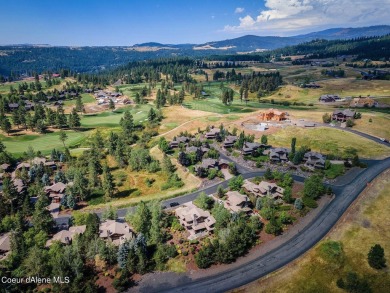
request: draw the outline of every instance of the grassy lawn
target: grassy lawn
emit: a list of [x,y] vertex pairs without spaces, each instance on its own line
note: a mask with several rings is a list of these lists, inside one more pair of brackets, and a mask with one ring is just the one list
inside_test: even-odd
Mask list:
[[[81,94],[82,100],[83,104],[92,103],[96,102],[96,100],[91,94]],[[72,99],[74,100],[65,100],[64,102],[64,106],[75,106],[76,102],[76,99]]]
[[348,147],[353,147],[357,149],[360,157],[365,158],[373,158],[382,157],[390,155],[390,149],[387,147],[373,142],[352,133],[336,129],[321,127],[311,128],[309,129],[290,126],[280,130],[268,136],[268,143],[274,146],[290,147],[292,138],[297,137],[297,147],[304,145],[310,147],[313,151],[317,151],[326,154],[342,155],[344,150]]
[[[2,140],[6,147],[8,152],[16,155],[21,154],[27,150],[28,146],[32,146],[36,151],[40,150],[44,154],[48,153],[54,148],[58,149],[62,149],[63,145],[59,138],[59,132],[54,132],[41,135],[26,135],[11,137],[0,135],[1,140]],[[66,142],[66,146],[75,146],[81,144],[84,140],[90,133],[90,131],[79,132],[73,131],[66,131],[68,138]]]
[[390,287],[390,275],[388,269],[380,271],[374,269],[369,266],[367,260],[367,254],[371,246],[379,243],[384,249],[388,265],[390,261],[390,227],[388,223],[388,215],[390,211],[390,171],[388,170],[374,181],[373,185],[367,188],[360,199],[350,209],[347,215],[330,233],[327,237],[301,258],[277,272],[235,291],[244,293],[255,292],[298,292],[347,292],[338,288],[336,284],[337,279],[352,271],[367,280],[373,292],[387,292]]
[[84,127],[114,127],[118,126],[121,118],[122,118],[123,114],[126,110],[130,110],[130,111],[133,116],[135,122],[139,122],[144,121],[147,117],[148,112],[152,105],[142,105],[134,107],[127,107],[118,109],[114,111],[107,111],[102,113],[96,114],[92,114],[84,115],[81,119],[81,125]]

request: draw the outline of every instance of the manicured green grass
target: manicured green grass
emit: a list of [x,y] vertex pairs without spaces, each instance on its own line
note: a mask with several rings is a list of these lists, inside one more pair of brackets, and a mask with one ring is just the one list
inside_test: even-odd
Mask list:
[[118,126],[121,119],[125,110],[129,110],[133,116],[135,122],[141,122],[147,119],[147,115],[152,105],[141,105],[134,107],[127,107],[115,110],[111,112],[109,111],[97,114],[84,115],[81,120],[81,125],[84,127],[113,127]]
[[325,175],[328,179],[333,179],[344,174],[345,170],[345,169],[344,165],[336,165],[332,164],[330,168],[324,171]]
[[[84,104],[91,103],[95,102],[97,100],[90,94],[82,94],[81,93],[82,101]],[[64,105],[67,106],[74,106],[76,103],[76,99],[72,99],[74,100],[68,100],[64,101]]]
[[[11,154],[19,155],[26,151],[29,146],[33,147],[35,151],[40,151],[43,153],[47,153],[54,148],[58,149],[62,149],[63,145],[59,138],[59,132],[54,132],[41,135],[32,135],[12,136],[8,136],[0,135],[0,138],[6,147],[8,152],[13,153]],[[66,131],[68,138],[65,143],[68,147],[73,146],[80,145],[83,141],[90,133],[90,131]]]

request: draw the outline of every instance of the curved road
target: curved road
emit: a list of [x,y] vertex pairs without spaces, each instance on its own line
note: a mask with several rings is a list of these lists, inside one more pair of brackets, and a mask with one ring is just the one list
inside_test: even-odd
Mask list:
[[[170,283],[153,282],[146,287],[140,289],[145,292],[184,292],[189,293],[194,292],[224,292],[241,286],[256,280],[280,268],[299,257],[311,248],[327,234],[351,204],[371,181],[381,173],[390,167],[390,157],[383,160],[377,161],[372,160],[368,161],[368,168],[351,180],[343,185],[330,185],[336,196],[301,232],[271,251],[237,268],[232,269],[200,279],[193,280],[186,276],[180,278],[174,284]],[[169,206],[170,203],[175,202],[181,204],[193,200],[202,192],[209,194],[215,193],[219,184],[227,188],[229,180],[224,181],[192,193],[186,195],[163,201],[163,205]],[[263,175],[264,171],[251,171],[237,164],[238,170],[246,180],[247,179]],[[339,129],[351,132],[386,146],[390,145],[373,136],[350,129]],[[135,208],[131,208],[118,210],[118,217],[124,217],[128,211]],[[299,176],[293,175],[294,181],[303,182],[305,178]],[[221,158],[230,161],[231,159],[221,154]],[[320,125],[330,127],[329,125]]]
[[[173,285],[165,283],[150,284],[141,291],[148,292],[184,292],[189,293],[194,292],[224,292],[241,286],[256,280],[282,267],[302,255],[311,248],[327,234],[350,205],[366,187],[367,183],[372,181],[378,175],[390,167],[390,157],[370,167],[365,171],[361,173],[347,185],[334,187],[336,196],[306,228],[289,240],[278,247],[256,259],[238,268],[228,270],[218,274],[196,280],[192,280],[188,278],[183,278]],[[254,173],[247,173],[253,176]]]

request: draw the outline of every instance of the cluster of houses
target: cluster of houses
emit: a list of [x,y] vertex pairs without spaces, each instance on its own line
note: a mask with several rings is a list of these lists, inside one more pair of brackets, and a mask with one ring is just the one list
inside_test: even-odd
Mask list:
[[[224,200],[220,199],[215,199],[229,211],[232,213],[239,213],[252,214],[252,204],[249,198],[249,194],[256,197],[265,197],[267,196],[275,200],[281,201],[284,193],[284,189],[276,184],[271,182],[262,181],[258,184],[252,182],[246,179],[242,185],[245,195],[237,191],[230,191],[226,192]],[[188,240],[191,240],[207,236],[214,231],[215,218],[209,212],[198,207],[192,202],[188,202],[175,209],[175,214],[181,224],[189,234]]]
[[[31,160],[27,162],[22,162],[13,167],[9,164],[4,164],[0,165],[0,186],[2,186],[3,180],[6,176],[10,178],[18,193],[22,193],[26,192],[27,188],[25,184],[22,179],[18,178],[18,173],[24,170],[29,172],[32,167],[41,165],[42,167],[47,168],[54,170],[58,168],[58,163],[54,162],[42,157],[36,157]],[[45,186],[44,189],[45,194],[51,199],[51,203],[47,208],[55,219],[58,216],[60,209],[61,201],[64,196],[65,192],[67,186],[72,186],[72,182],[65,184],[61,182],[57,182],[49,186]],[[33,204],[37,201],[37,197],[31,197],[30,200]]]
[[[47,103],[52,103],[55,105],[62,105],[64,100],[68,98],[71,99],[75,98],[79,96],[79,92],[75,90],[63,90],[56,92],[55,95],[47,95],[44,93],[41,94],[47,99],[43,100],[39,100],[37,103],[43,105]],[[23,95],[20,95],[19,98],[20,98],[20,102],[14,102],[8,103],[8,107],[10,111],[14,111],[19,109],[19,107],[24,107],[26,111],[34,110],[36,103],[35,103],[31,101],[29,101],[27,97]]]
[[111,103],[109,102],[111,101],[116,104],[130,104],[131,102],[129,99],[125,98],[122,97],[122,93],[118,92],[113,92],[105,90],[98,90],[94,92],[94,96],[98,103],[98,105],[103,105]]
[[[118,246],[122,244],[126,241],[133,239],[135,237],[135,233],[130,225],[125,222],[121,222],[114,220],[106,220],[99,225],[99,237],[104,240],[109,241],[115,245]],[[52,246],[53,242],[58,241],[65,245],[69,245],[72,241],[76,235],[84,234],[86,230],[86,225],[82,225],[80,226],[72,226],[67,229],[60,231],[52,236],[53,237],[46,242],[46,247]]]

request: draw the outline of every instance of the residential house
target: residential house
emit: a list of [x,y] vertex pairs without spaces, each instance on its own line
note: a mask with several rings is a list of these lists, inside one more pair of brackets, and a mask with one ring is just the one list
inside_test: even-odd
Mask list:
[[188,143],[190,139],[188,137],[184,136],[177,136],[179,137],[174,137],[174,139],[170,142],[169,146],[170,148],[174,148],[179,147],[180,143],[186,144]]
[[332,95],[328,94],[326,95],[322,95],[319,99],[320,102],[326,103],[335,102],[341,99],[340,98],[338,95]]
[[201,147],[191,146],[190,147],[186,147],[186,153],[194,153],[198,151],[198,149],[200,149],[202,153],[203,154],[209,151],[210,149],[205,147]]
[[52,245],[54,241],[58,241],[62,243],[63,244],[67,245],[71,244],[72,241],[75,236],[75,235],[82,234],[84,233],[86,229],[86,225],[81,225],[83,226],[75,226],[69,227],[69,230],[62,230],[59,232],[53,235],[53,237],[46,242],[46,247],[48,247]]
[[11,250],[11,242],[10,235],[11,234],[7,233],[0,236],[0,260],[2,260],[6,258]]
[[269,155],[271,163],[272,162],[286,162],[288,161],[288,157],[289,151],[285,148],[273,148],[269,150]]
[[211,158],[206,158],[202,160],[200,164],[195,166],[194,169],[196,171],[199,169],[197,168],[202,168],[206,170],[211,169],[227,169],[229,166],[229,162],[223,159],[219,160]]
[[215,218],[207,211],[201,209],[197,207],[191,202],[190,202],[178,208],[174,211],[180,223],[190,234],[189,239],[195,239],[202,236],[205,236],[214,230]]
[[14,179],[11,179],[18,193],[23,193],[26,189],[26,187],[23,182],[22,179],[16,178],[12,178]]
[[19,108],[19,104],[17,103],[9,103],[8,106],[11,111],[17,110]]
[[224,141],[223,143],[223,147],[225,148],[229,148],[233,147],[234,144],[237,140],[238,139],[237,136],[227,135],[229,136],[226,136]]
[[278,186],[277,184],[264,181],[262,181],[258,184],[256,184],[248,180],[244,180],[244,182],[242,188],[247,192],[259,197],[269,196],[275,199],[283,197],[284,189]]
[[355,111],[353,110],[348,109],[344,110],[335,110],[332,115],[332,120],[338,121],[341,122],[345,122],[349,119],[353,119],[355,115]]
[[5,172],[9,171],[9,169],[11,165],[6,163],[0,165],[0,170],[4,171]]
[[262,146],[263,145],[255,142],[251,143],[252,142],[245,142],[241,151],[242,154],[245,155],[252,155],[256,150]]
[[305,154],[303,160],[304,161],[306,166],[309,167],[311,167],[319,169],[324,169],[325,167],[325,158],[322,154],[315,152],[308,152],[306,153]]
[[276,109],[270,109],[266,111],[261,113],[260,114],[259,116],[260,120],[265,121],[281,121],[286,120],[286,112],[283,112]]
[[236,213],[240,212],[249,213],[253,210],[249,207],[251,203],[247,196],[242,194],[237,191],[230,191],[226,193],[227,199],[224,203],[224,207],[232,212],[236,212]]
[[16,166],[16,170],[18,170],[24,168],[28,170],[30,168],[30,164],[25,162],[23,162],[21,163]]
[[125,221],[124,223],[113,220],[108,220],[100,224],[99,229],[99,237],[105,239],[111,240],[113,244],[118,246],[123,243],[127,240],[130,240],[135,237],[135,233],[133,232],[131,227]]
[[205,134],[206,139],[214,139],[220,134],[220,130],[219,128],[215,128],[213,127],[206,133]]

